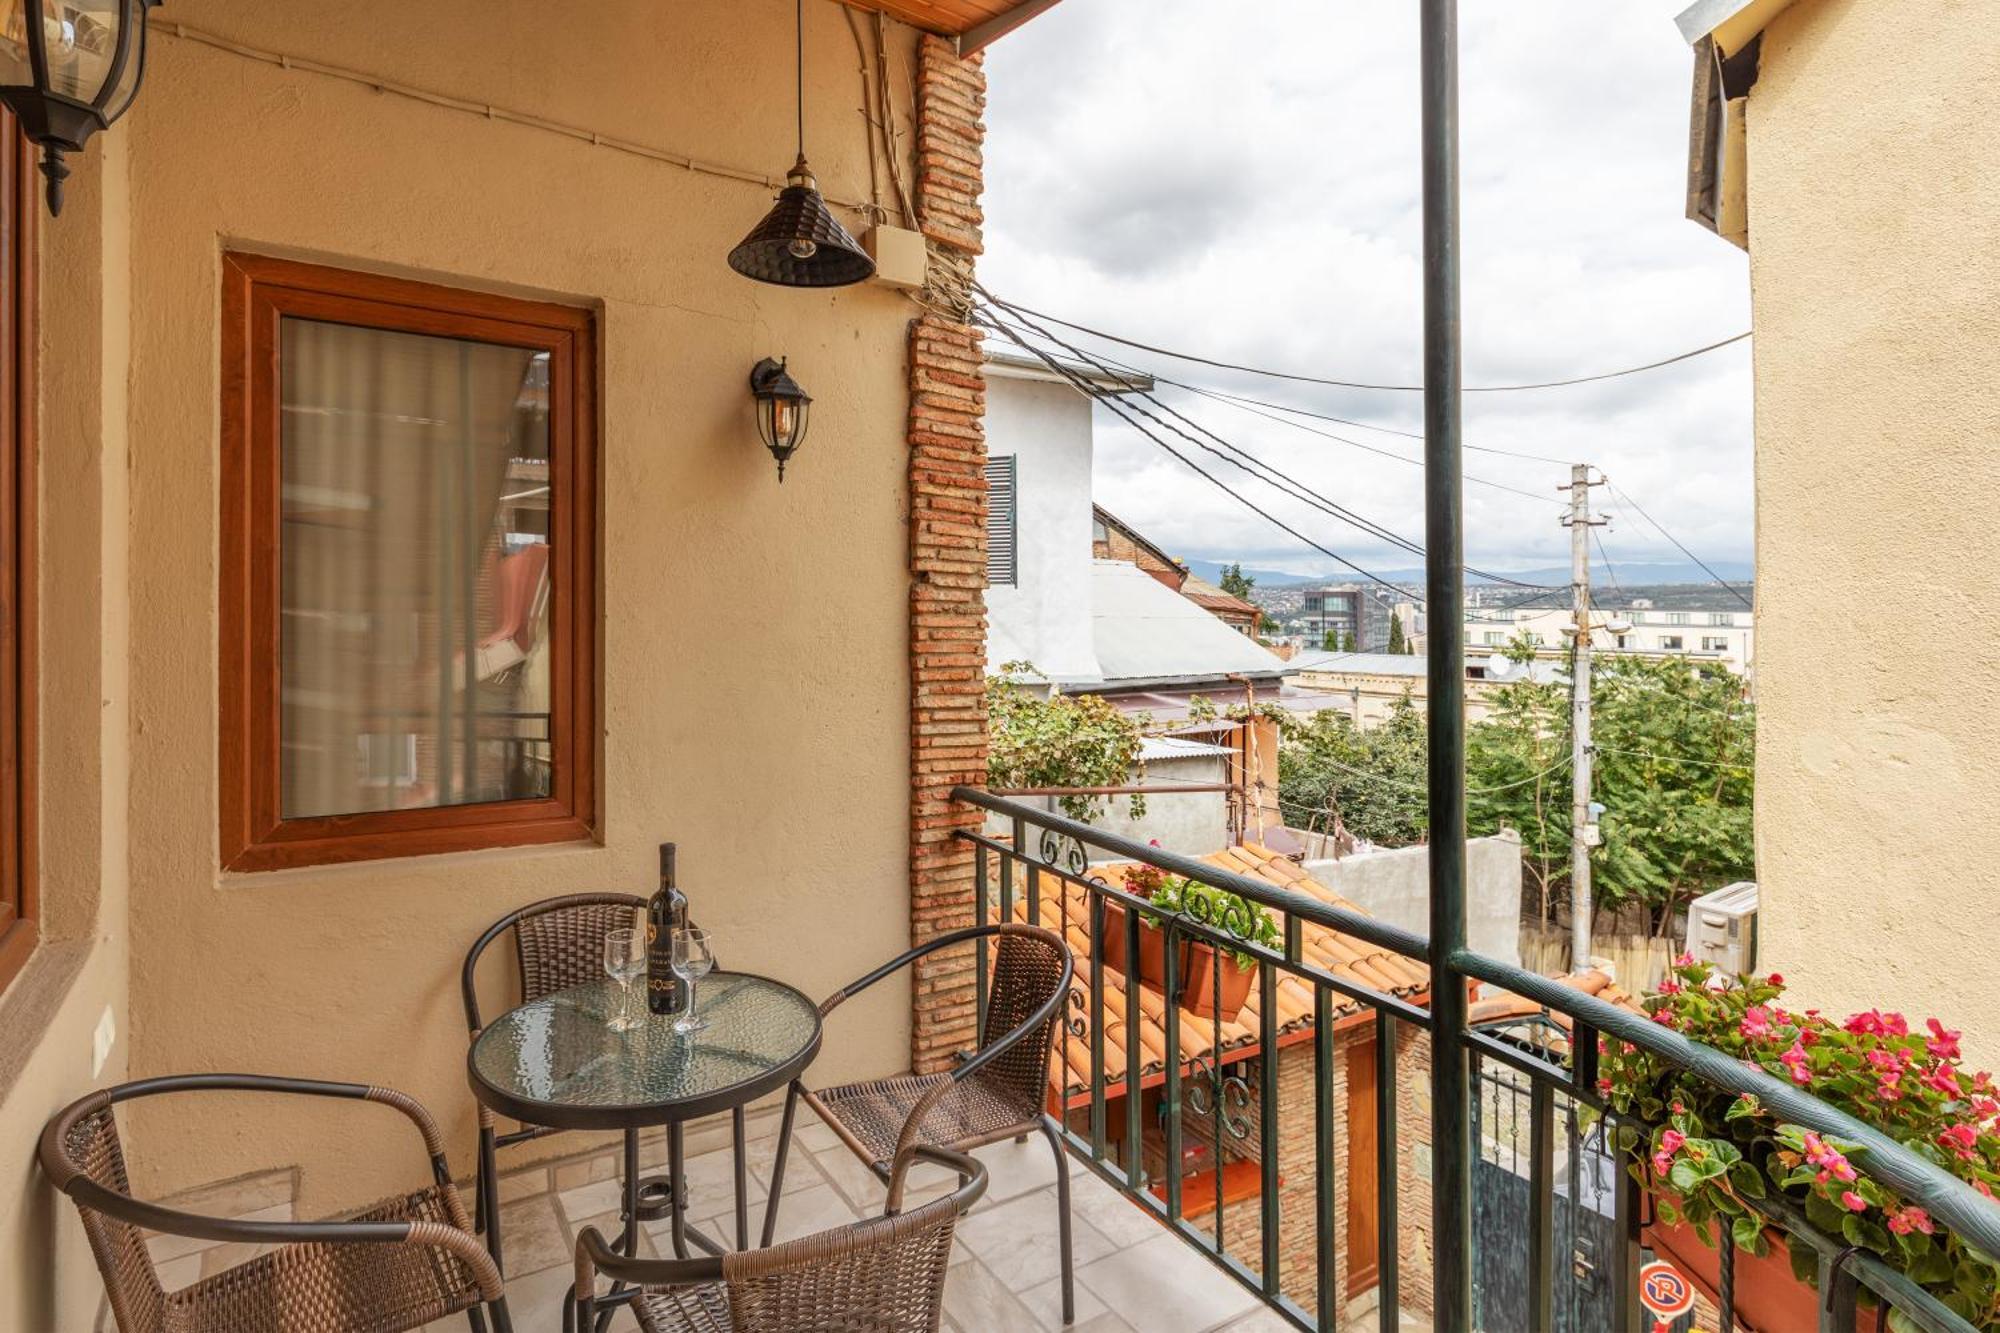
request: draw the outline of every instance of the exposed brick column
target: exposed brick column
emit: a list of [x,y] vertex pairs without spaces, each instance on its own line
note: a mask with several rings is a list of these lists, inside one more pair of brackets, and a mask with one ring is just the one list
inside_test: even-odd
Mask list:
[[[911,900],[913,944],[973,922],[973,858],[953,834],[980,825],[980,812],[956,806],[949,797],[954,785],[984,783],[987,745],[984,702],[986,453],[980,334],[953,309],[963,309],[963,278],[981,249],[980,208],[985,81],[979,57],[961,60],[950,42],[929,35],[922,38],[916,90],[918,168],[914,204],[931,256],[935,304],[910,327],[911,715]],[[961,948],[920,961],[913,977],[912,1066],[919,1072],[934,1072],[974,1038],[975,1002],[972,955]]]

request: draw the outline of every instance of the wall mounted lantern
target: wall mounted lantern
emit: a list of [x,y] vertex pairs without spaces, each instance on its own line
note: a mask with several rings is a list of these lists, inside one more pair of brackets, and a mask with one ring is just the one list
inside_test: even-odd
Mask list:
[[848,285],[866,280],[875,273],[874,261],[831,213],[819,191],[804,153],[803,68],[803,0],[796,0],[798,156],[774,207],[730,254],[727,261],[734,270],[750,278],[775,285],[802,287],[827,287]]
[[41,170],[47,179],[46,196],[51,215],[61,214],[64,181],[71,172],[63,155],[80,151],[91,135],[115,122],[135,100],[144,73],[147,11],[161,0],[0,0],[0,99],[15,113],[27,138],[44,149]]
[[758,429],[763,442],[777,462],[779,482],[783,481],[786,464],[805,441],[811,399],[788,373],[785,362],[765,357],[753,369],[750,376],[750,387],[756,402]]

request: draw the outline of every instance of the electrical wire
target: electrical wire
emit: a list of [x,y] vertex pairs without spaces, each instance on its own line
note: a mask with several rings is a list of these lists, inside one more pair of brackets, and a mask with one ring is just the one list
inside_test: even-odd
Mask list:
[[[1343,388],[1403,392],[1422,392],[1425,385],[1368,383],[1324,378],[1216,360],[1140,342],[1057,317],[1013,302],[1012,308],[1087,335],[1143,351],[1212,367],[1278,379]],[[1558,388],[1597,382],[1661,368],[1734,344],[1752,336],[1748,331],[1656,361],[1612,371],[1543,382],[1463,387],[1465,393],[1510,392]]]
[[1753,765],[1695,759],[1661,755],[1648,752],[1593,745],[1593,753],[1612,754],[1663,763],[1714,769],[1724,769],[1742,772],[1754,772]]
[[1346,557],[1314,540],[1239,493],[1142,425],[1112,395],[1103,393],[1051,355],[1033,346],[1007,326],[995,324],[998,329],[1085,395],[1097,399],[1122,420],[1204,479],[1252,512],[1309,547],[1331,558],[1344,567],[1421,607],[1422,598],[1377,575]]
[[[1288,495],[1422,559],[1424,547],[1332,501],[1177,411],[1146,389],[1128,382],[1127,392],[1149,402],[1219,445],[1226,453],[1205,444],[1134,404],[1134,409],[1165,428]],[[1109,375],[1108,368],[1087,353],[1024,321],[1029,329],[1039,333],[1098,372]],[[1532,591],[1545,590],[1545,585],[1530,584],[1467,565],[1464,571],[1489,581]],[[995,299],[981,286],[980,291],[990,302]],[[990,307],[981,307],[981,315],[991,315]],[[1092,395],[1103,399],[1102,391]]]
[[1754,603],[1736,587],[1724,579],[1669,532],[1633,499],[1605,477],[1604,483],[1609,491],[1636,512],[1685,556],[1699,567],[1747,608],[1754,611]]
[[[1145,369],[1102,357],[1087,357],[1094,363],[1115,367],[1126,374],[1143,376],[1199,396],[1211,398],[1261,418],[1382,457],[1420,468],[1425,465],[1421,459],[1310,426],[1288,417],[1272,415],[1257,408],[1269,406],[1279,411],[1295,411],[1302,415],[1373,429],[1421,440],[1422,435],[1284,407],[1251,399],[1242,399],[1210,389],[1163,377]],[[1542,502],[1566,508],[1566,501],[1470,473],[1463,473],[1466,481]],[[1050,336],[1050,341],[1066,348],[1070,346]],[[1139,387],[1126,380],[1127,385],[1137,392]],[[1483,447],[1467,445],[1468,450]],[[1509,451],[1487,450],[1503,454]]]
[[[1525,778],[1489,787],[1466,788],[1464,794],[1468,797],[1496,795],[1541,781],[1569,764],[1572,756],[1564,754],[1546,768]],[[1321,758],[1320,762],[1331,768],[1362,778],[1411,791],[1428,792],[1427,784],[1401,780],[1346,765],[1334,760]],[[1310,807],[1297,806],[1303,810]]]

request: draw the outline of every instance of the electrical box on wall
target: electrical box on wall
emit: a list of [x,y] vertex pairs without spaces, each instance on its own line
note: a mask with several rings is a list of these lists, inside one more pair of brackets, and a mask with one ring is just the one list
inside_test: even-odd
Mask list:
[[924,286],[927,274],[927,253],[923,236],[918,231],[878,224],[866,232],[862,239],[863,247],[876,263],[875,280],[898,288],[917,289]]

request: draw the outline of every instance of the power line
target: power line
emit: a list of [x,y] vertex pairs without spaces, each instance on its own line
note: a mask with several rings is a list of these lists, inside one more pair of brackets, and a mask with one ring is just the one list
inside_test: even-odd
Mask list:
[[[1107,358],[1084,356],[1099,367],[1109,366],[1131,375],[1142,375],[1199,396],[1211,398],[1261,418],[1382,457],[1421,468],[1424,460],[1317,428],[1283,416],[1275,416],[1257,408],[1268,406],[1280,412],[1290,411],[1302,415],[1381,431],[1420,440],[1422,434],[1406,432],[1249,399],[1167,378],[1139,367]],[[1549,504],[1563,504],[1553,497],[1466,472],[1466,481]],[[1468,445],[1468,449],[1499,453],[1509,452]],[[1043,333],[1049,341],[1067,349],[1071,346]],[[1550,461],[1527,455],[1517,455],[1539,461]],[[1018,309],[1003,304],[1001,308],[1011,310]]]
[[[1221,446],[1225,454],[1161,420],[1145,408],[1134,406],[1135,410],[1184,439],[1299,500],[1422,559],[1424,547],[1332,501],[1177,411],[1141,386],[1129,385],[1129,390]],[[1030,320],[1022,323],[1101,373],[1108,373],[1106,366],[1087,353],[1035,327]],[[1546,585],[1531,584],[1466,565],[1465,571],[1487,580],[1531,591],[1545,590]],[[1102,399],[1104,394],[1093,391],[1093,396]],[[980,314],[990,316],[990,309],[983,309]],[[1000,301],[1001,309],[1013,310]],[[990,301],[995,299],[981,289]]]
[[1754,603],[1732,584],[1725,580],[1669,532],[1634,500],[1620,489],[1611,483],[1607,476],[1605,483],[1612,493],[1636,512],[1685,556],[1709,575],[1711,579],[1720,584],[1748,609],[1754,610]]
[[[1221,361],[1140,342],[1057,317],[1016,303],[1009,308],[1104,340],[1159,355],[1218,368],[1284,380],[1355,389],[1421,393],[1424,385],[1386,384],[1338,380]],[[1752,336],[1748,330],[1728,338],[1646,364],[1601,373],[1543,382],[1464,387],[1463,392],[1508,392],[1557,388],[1592,383],[1662,368],[1728,346]]]
[[[1489,787],[1464,789],[1467,797],[1495,795],[1535,783],[1558,771],[1570,763],[1570,755],[1564,754],[1545,769],[1522,779]],[[1346,765],[1332,759],[1322,758],[1318,761],[1329,767],[1353,776],[1412,791],[1423,792],[1428,790],[1425,783],[1402,780]],[[1297,809],[1312,811],[1312,807],[1280,798],[1282,803]]]
[[1002,323],[994,326],[1085,395],[1097,399],[1128,424],[1211,484],[1271,524],[1365,578],[1422,607],[1422,598],[1384,579],[1295,529],[1239,493],[1147,429],[1131,416],[1113,396],[1102,393],[1051,355],[1031,345],[1011,328]]

